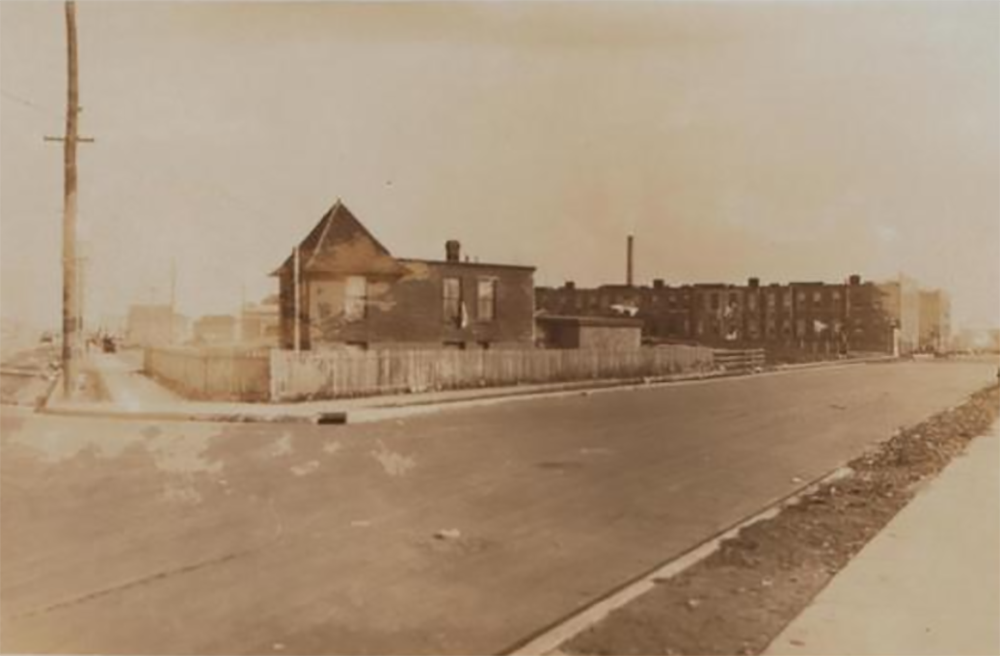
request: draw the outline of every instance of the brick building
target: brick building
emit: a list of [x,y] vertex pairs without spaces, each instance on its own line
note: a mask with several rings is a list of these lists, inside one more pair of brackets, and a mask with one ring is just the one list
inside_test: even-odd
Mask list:
[[922,351],[935,352],[943,352],[948,351],[951,341],[950,297],[944,290],[921,290],[919,300],[918,349]]
[[536,292],[536,303],[540,310],[553,314],[573,314],[594,316],[627,315],[642,319],[644,339],[654,342],[687,342],[726,347],[764,346],[778,350],[835,353],[846,351],[892,351],[893,321],[883,307],[883,291],[876,285],[853,275],[848,283],[799,282],[761,285],[757,278],[750,278],[746,285],[715,283],[669,286],[657,278],[651,286],[607,285],[592,289],[579,289],[571,282],[560,288],[539,288]]
[[[448,241],[444,261],[393,257],[339,199],[298,246],[298,258],[293,254],[272,275],[279,277],[281,347],[295,347],[295,325],[299,325],[299,346],[304,349],[349,348],[486,348],[531,347],[534,339],[534,267],[462,261],[458,241]],[[299,303],[294,297],[298,277]]]
[[630,350],[640,348],[643,323],[640,319],[592,316],[541,315],[536,318],[538,329],[538,342],[546,348],[571,349]]
[[900,354],[909,354],[919,349],[921,305],[921,291],[916,281],[906,275],[899,275],[896,279],[878,284],[879,289],[882,293],[882,306],[896,328],[894,349]]

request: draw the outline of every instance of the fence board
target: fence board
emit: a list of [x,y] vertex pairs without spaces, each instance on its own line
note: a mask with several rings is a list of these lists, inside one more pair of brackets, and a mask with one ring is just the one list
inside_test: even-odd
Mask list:
[[447,350],[392,350],[361,352],[298,352],[273,350],[270,357],[270,385],[272,400],[291,400],[307,398],[336,398],[406,392],[417,392],[475,387],[618,378],[647,377],[690,371],[706,371],[714,368],[717,351],[704,347],[673,345],[631,350],[483,350],[469,351]]

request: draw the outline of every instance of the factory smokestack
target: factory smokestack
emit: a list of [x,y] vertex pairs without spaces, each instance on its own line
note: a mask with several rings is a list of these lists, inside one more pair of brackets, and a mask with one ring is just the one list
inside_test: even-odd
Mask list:
[[634,281],[633,274],[634,258],[633,253],[634,243],[634,239],[633,235],[628,235],[627,240],[627,260],[626,283],[629,287],[633,286]]

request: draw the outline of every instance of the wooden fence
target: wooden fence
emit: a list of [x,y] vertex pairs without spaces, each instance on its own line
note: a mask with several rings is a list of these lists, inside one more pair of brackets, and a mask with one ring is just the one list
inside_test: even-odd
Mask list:
[[186,397],[204,400],[242,400],[249,401],[268,400],[270,393],[270,362],[267,349],[211,348],[146,348],[144,354],[144,372]]
[[742,350],[722,349],[715,349],[713,356],[714,362],[717,368],[727,371],[738,372],[748,372],[760,369],[764,367],[766,359],[765,349],[746,349]]
[[647,377],[686,372],[707,371],[714,368],[714,352],[711,348],[675,345],[628,350],[486,350],[466,351],[450,350],[347,352],[299,352],[272,350],[270,361],[271,400],[282,401],[315,398],[333,398],[452,389],[585,380]]

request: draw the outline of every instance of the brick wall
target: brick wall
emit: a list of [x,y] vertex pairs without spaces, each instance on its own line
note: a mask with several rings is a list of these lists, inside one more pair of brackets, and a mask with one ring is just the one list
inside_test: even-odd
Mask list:
[[[405,271],[402,276],[367,276],[367,298],[363,315],[353,320],[346,317],[342,289],[344,276],[309,275],[302,286],[303,330],[303,348],[319,349],[351,344],[365,345],[369,349],[390,348],[398,343],[439,347],[446,344],[467,348],[529,346],[533,343],[534,303],[533,270],[529,268],[455,262],[431,262],[400,259]],[[290,276],[283,276],[281,281],[282,313],[282,346],[292,348],[293,317],[292,282]],[[447,321],[445,315],[444,278],[457,278],[460,282],[460,303],[464,305],[465,321]],[[479,315],[478,290],[479,280],[495,280],[494,317],[488,320]],[[319,296],[328,299],[325,314],[320,311]]]
[[643,334],[647,339],[689,342],[732,348],[770,346],[819,353],[837,353],[846,348],[857,351],[891,352],[891,322],[880,301],[880,291],[874,283],[834,284],[818,282],[760,285],[754,280],[746,285],[706,284],[667,286],[658,282],[651,287],[614,285],[583,289],[570,285],[559,288],[538,288],[537,307],[552,314],[591,316],[608,316],[614,314],[612,305],[631,305],[638,308],[637,318],[643,321]]

